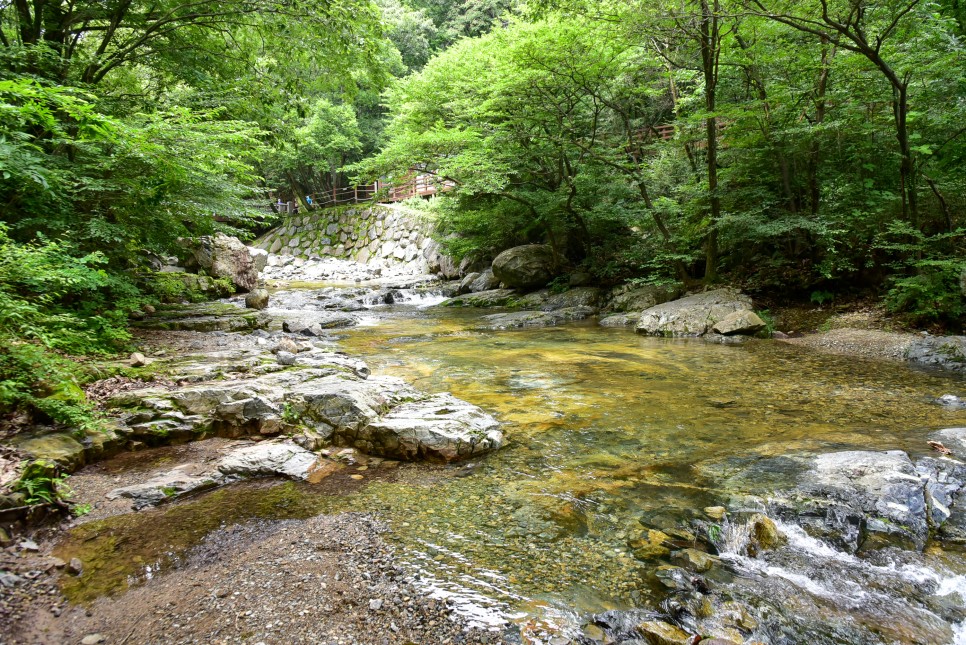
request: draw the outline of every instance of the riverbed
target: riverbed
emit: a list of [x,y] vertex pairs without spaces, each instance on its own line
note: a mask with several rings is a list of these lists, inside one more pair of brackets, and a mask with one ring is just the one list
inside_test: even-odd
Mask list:
[[[317,513],[372,512],[391,528],[385,537],[424,593],[452,604],[477,625],[502,632],[536,625],[564,640],[594,637],[587,616],[609,610],[647,609],[667,613],[668,588],[653,573],[670,559],[640,557],[630,545],[650,530],[693,533],[707,521],[706,507],[738,507],[746,498],[786,484],[784,472],[771,470],[751,483],[740,473],[776,457],[854,450],[901,450],[914,457],[928,454],[927,436],[938,429],[965,425],[966,413],[936,405],[937,396],[966,394],[961,377],[915,370],[902,364],[822,354],[765,339],[732,344],[640,337],[630,330],[601,328],[591,321],[538,329],[497,331],[480,328],[483,311],[442,308],[425,295],[398,305],[371,305],[359,315],[362,324],[332,333],[334,346],[366,361],[374,373],[398,376],[427,392],[450,392],[496,415],[502,423],[507,445],[493,455],[450,468],[403,464],[392,476],[368,478],[361,486],[338,491],[289,482],[238,485],[143,515],[122,515],[79,527],[61,548],[62,557],[113,558],[125,564],[90,574],[68,591],[79,601],[123,590],[178,567],[208,534],[227,525],[308,518]],[[711,575],[719,596],[775,617],[773,625],[759,619],[742,630],[709,616],[695,627],[718,627],[748,642],[966,642],[956,606],[966,601],[966,558],[955,548],[931,544],[923,554],[891,553],[870,559],[841,553],[792,526],[780,525],[790,543],[767,561],[731,554],[719,543],[722,564]],[[310,297],[316,285],[303,285],[298,297]]]

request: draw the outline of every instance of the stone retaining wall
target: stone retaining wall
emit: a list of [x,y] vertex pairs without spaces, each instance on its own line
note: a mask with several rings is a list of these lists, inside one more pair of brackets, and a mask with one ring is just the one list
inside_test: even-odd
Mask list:
[[287,217],[283,224],[257,240],[254,246],[275,254],[309,258],[314,256],[346,259],[376,267],[404,265],[415,273],[440,272],[447,273],[452,264],[446,256],[441,255],[438,244],[432,237],[433,227],[423,214],[395,205],[374,205],[325,209]]

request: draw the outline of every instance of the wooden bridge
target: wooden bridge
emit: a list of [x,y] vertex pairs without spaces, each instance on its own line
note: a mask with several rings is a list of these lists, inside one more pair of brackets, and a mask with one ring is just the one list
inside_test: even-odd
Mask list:
[[[346,187],[334,187],[330,192],[309,194],[310,203],[306,200],[310,209],[319,209],[342,205],[360,203],[393,203],[416,197],[427,197],[450,190],[455,187],[454,183],[429,174],[413,174],[402,184],[391,185],[379,180],[369,185]],[[299,203],[291,201],[285,202],[278,201],[273,205],[279,213],[298,213]]]

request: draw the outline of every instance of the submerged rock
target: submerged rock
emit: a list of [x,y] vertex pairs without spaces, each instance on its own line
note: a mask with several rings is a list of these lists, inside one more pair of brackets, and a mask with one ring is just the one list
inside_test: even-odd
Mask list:
[[544,286],[554,277],[554,253],[549,245],[524,245],[505,250],[494,259],[492,266],[492,271],[495,278],[509,287],[523,289],[531,289]]
[[752,303],[750,298],[732,289],[719,289],[686,297],[649,308],[642,313],[636,327],[638,333],[649,335],[670,336],[701,336],[708,332],[718,323],[736,312],[751,312]]

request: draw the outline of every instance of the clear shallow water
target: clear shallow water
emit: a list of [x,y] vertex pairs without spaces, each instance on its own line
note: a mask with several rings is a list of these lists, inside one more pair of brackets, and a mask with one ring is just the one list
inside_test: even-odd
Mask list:
[[[390,522],[402,556],[437,596],[454,598],[484,623],[508,617],[523,623],[545,620],[574,628],[574,614],[633,606],[657,608],[665,593],[652,575],[660,561],[636,560],[627,543],[647,528],[684,527],[707,506],[725,502],[749,483],[736,476],[760,457],[851,449],[898,449],[925,455],[927,434],[936,429],[966,424],[966,413],[950,411],[931,402],[941,394],[966,392],[960,378],[911,370],[901,365],[824,355],[777,343],[756,341],[737,346],[638,337],[632,332],[579,324],[556,328],[498,332],[477,330],[480,312],[406,306],[369,309],[366,326],[339,331],[339,346],[368,361],[373,371],[401,376],[426,392],[449,391],[494,413],[505,423],[506,447],[467,470],[407,467],[397,483],[374,481],[357,493],[337,498],[315,492],[311,487],[281,484],[270,493],[285,504],[268,503],[263,487],[244,489],[214,505],[205,498],[156,512],[180,526],[173,541],[162,531],[146,542],[135,539],[140,520],[118,517],[91,528],[113,538],[76,537],[95,558],[106,553],[164,568],[219,523],[266,517],[295,517],[342,510],[374,510]],[[950,642],[956,620],[938,619],[928,605],[945,584],[955,601],[966,566],[960,554],[935,551],[901,567],[931,581],[911,602],[902,574],[894,585],[885,571],[864,562],[843,563],[803,537],[772,563],[726,557],[731,594],[746,603],[760,602],[763,595],[781,599],[777,611],[830,617],[831,622],[859,623],[863,642]],[[85,585],[97,590],[117,589],[127,580],[145,576],[144,565],[85,574]],[[887,628],[893,616],[911,625],[908,632]],[[773,482],[754,481],[755,489],[784,483],[780,472]],[[819,571],[834,572],[833,578],[815,581]]]

